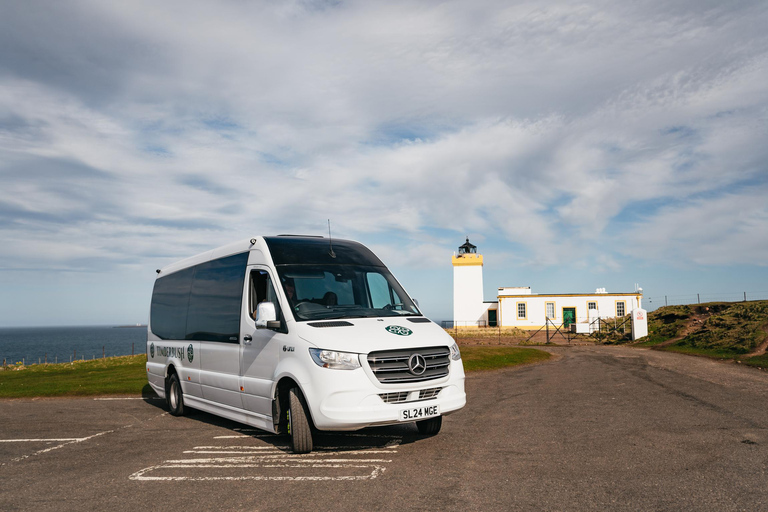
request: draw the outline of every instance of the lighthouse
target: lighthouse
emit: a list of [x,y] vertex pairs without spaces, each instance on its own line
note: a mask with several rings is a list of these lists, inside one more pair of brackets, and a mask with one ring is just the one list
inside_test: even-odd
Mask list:
[[483,256],[477,253],[477,247],[471,244],[467,236],[465,243],[458,248],[458,253],[453,255],[452,259],[453,269],[453,315],[454,325],[461,327],[477,327],[485,324],[487,306],[483,300],[483,278],[482,274],[483,264]]

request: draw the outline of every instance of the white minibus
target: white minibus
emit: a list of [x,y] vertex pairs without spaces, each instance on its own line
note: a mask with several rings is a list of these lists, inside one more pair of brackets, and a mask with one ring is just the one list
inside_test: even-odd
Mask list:
[[275,433],[290,434],[293,452],[306,453],[313,449],[313,431],[350,431],[372,426],[414,422],[421,434],[434,435],[440,430],[443,416],[461,409],[466,403],[463,368],[458,346],[442,328],[426,318],[377,256],[360,243],[329,238],[285,235],[253,238],[203,253],[158,270],[151,302],[147,344],[147,372],[149,384],[166,402],[172,415],[183,415],[186,408],[194,408]]

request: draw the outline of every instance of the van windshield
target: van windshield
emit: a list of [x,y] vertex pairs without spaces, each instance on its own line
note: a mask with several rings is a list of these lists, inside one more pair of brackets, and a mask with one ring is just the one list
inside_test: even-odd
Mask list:
[[290,303],[290,307],[296,319],[301,321],[327,319],[357,318],[390,316],[421,315],[418,309],[385,267],[348,265],[279,265],[277,268],[281,283]]

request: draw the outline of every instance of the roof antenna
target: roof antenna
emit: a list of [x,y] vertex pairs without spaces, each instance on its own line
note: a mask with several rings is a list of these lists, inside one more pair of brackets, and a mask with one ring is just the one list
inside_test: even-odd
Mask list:
[[332,258],[336,258],[336,254],[333,250],[332,243],[331,230],[330,219],[328,219],[329,240],[329,254]]

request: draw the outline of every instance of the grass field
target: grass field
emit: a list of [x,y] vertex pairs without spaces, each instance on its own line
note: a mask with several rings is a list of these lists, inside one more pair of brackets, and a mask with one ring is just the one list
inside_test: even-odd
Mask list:
[[[0,372],[0,398],[64,397],[118,395],[127,395],[140,396],[153,394],[147,383],[145,364],[146,354],[135,356],[127,356],[69,363],[20,366],[8,366]],[[470,346],[461,348],[463,362],[466,371],[488,370],[548,360],[551,354],[535,349],[511,347]]]
[[14,398],[111,395],[132,395],[141,396],[148,388],[145,365],[146,354],[134,356],[126,356],[68,363],[21,366],[9,366],[0,372],[0,398]]
[[531,348],[510,347],[500,346],[466,346],[461,348],[461,353],[465,371],[470,372],[484,370],[492,370],[506,367],[539,362],[548,360],[551,356],[548,352]]

